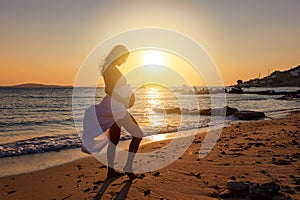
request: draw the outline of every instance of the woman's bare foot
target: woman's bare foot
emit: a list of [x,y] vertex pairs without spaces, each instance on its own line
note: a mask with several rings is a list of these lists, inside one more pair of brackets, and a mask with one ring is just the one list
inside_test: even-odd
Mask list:
[[134,174],[131,166],[126,166],[126,164],[123,168],[123,169],[126,173],[126,175],[130,178],[128,179],[133,180],[137,178],[139,176],[135,174]]
[[81,151],[84,153],[89,154],[91,154],[86,147],[82,145],[81,147]]
[[123,176],[126,174],[119,172],[116,171],[112,168],[108,167],[107,178],[113,178]]
[[139,177],[137,176],[139,175],[133,174],[135,173],[126,172],[126,175],[130,178],[128,179],[133,180]]

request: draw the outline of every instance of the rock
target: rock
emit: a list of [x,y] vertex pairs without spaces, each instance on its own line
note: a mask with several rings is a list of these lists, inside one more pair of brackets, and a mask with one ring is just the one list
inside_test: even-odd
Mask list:
[[211,192],[213,193],[208,194],[208,196],[214,198],[218,198],[219,196],[220,195],[216,192]]
[[221,189],[220,188],[218,185],[215,185],[211,187],[215,189],[217,190]]
[[292,163],[290,161],[286,160],[272,160],[272,163],[276,165],[289,165]]
[[145,174],[140,174],[138,177],[138,179],[143,179],[145,176]]
[[295,192],[292,188],[288,186],[284,186],[282,189],[283,192],[291,194],[294,194]]
[[219,194],[220,199],[221,198],[230,198],[235,196],[236,195],[233,191],[229,190],[226,190],[224,191]]
[[211,109],[201,109],[200,111],[200,115],[208,116],[211,115]]
[[271,194],[270,194],[267,192],[263,190],[258,187],[255,187],[251,188],[249,193],[248,198],[252,200],[272,200],[272,198]]
[[296,179],[295,175],[290,175],[290,178],[295,179]]
[[144,196],[150,196],[150,190],[149,189],[147,190],[144,191]]
[[96,184],[93,188],[93,190],[97,190],[99,188]]
[[272,200],[290,200],[292,199],[288,196],[285,196],[281,194],[277,194],[279,195],[274,195],[272,198]]
[[193,142],[196,144],[198,144],[202,142],[198,140]]
[[292,144],[294,145],[298,145],[298,142],[296,140],[292,140]]
[[198,115],[211,116],[209,115],[218,116],[229,116],[239,111],[235,108],[233,108],[226,106],[222,108],[206,109],[196,110],[182,109],[178,108],[180,107],[170,108],[164,108],[166,109],[158,108],[153,108],[152,110],[157,113],[176,114],[181,114],[194,115]]
[[201,174],[199,172],[195,174],[196,179],[197,178],[201,178]]
[[300,186],[300,179],[294,179],[293,182],[295,185]]
[[197,173],[191,172],[190,174],[191,176],[195,176],[195,177],[200,179],[201,177],[201,175],[198,171]]
[[271,194],[275,194],[276,193],[280,190],[280,185],[276,184],[278,183],[273,182],[269,182],[269,183],[262,184],[260,187],[260,189],[261,189]]
[[226,152],[225,151],[221,151],[220,154],[222,155],[226,155]]
[[228,181],[226,185],[227,187],[227,189],[234,191],[245,191],[249,189],[249,184],[242,182],[232,181]]
[[99,180],[92,183],[95,185],[99,185],[104,182],[101,180]]
[[13,188],[12,190],[10,190],[6,193],[8,194],[12,194],[16,192]]
[[[232,87],[228,92],[228,93],[235,94],[242,94],[243,93],[243,89],[240,87]],[[226,89],[225,91],[227,91]]]
[[253,120],[265,118],[265,114],[263,112],[249,111],[239,111],[233,114],[236,118],[237,118],[241,120]]
[[290,100],[299,99],[300,98],[300,94],[298,90],[298,93],[294,93],[293,95],[293,93],[289,94],[287,94],[278,98],[275,99],[280,100]]
[[160,174],[160,172],[155,172],[153,175],[153,176],[158,177]]
[[233,108],[226,106],[222,108],[206,109],[204,109],[200,110],[200,115],[205,115],[222,116],[229,116],[239,111],[235,108]]
[[253,145],[255,145],[255,147],[260,147],[261,146],[265,147],[267,146],[263,143],[261,142],[257,142]]
[[228,116],[229,116],[234,114],[239,111],[237,110],[239,109],[233,108],[227,106],[225,107],[224,107],[222,112],[227,114],[225,115]]
[[265,170],[261,170],[261,173],[267,175],[269,173]]
[[262,184],[261,186],[257,185],[258,186],[252,187],[250,189],[249,196],[247,196],[251,199],[256,200],[272,200],[272,196],[277,195],[279,195],[280,185],[274,182],[270,182],[268,183]]
[[235,108],[233,108],[226,106],[223,108],[216,108],[211,110],[211,115],[216,116],[229,116],[239,111]]

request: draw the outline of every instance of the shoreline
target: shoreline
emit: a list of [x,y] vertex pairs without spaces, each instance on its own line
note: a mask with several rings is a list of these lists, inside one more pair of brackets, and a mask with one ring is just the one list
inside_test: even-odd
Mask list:
[[[299,150],[300,146],[299,133],[300,127],[299,123],[300,117],[300,112],[294,112],[282,119],[256,121],[241,123],[236,123],[224,128],[218,142],[212,151],[204,159],[199,159],[199,148],[204,136],[197,135],[188,150],[178,159],[167,167],[154,172],[143,173],[142,177],[129,183],[126,175],[110,183],[105,180],[106,172],[106,167],[91,156],[61,165],[38,171],[17,175],[8,176],[0,178],[1,197],[8,199],[90,199],[98,197],[105,198],[148,199],[218,199],[222,193],[226,192],[226,183],[231,180],[260,184],[270,182],[274,182],[280,185],[280,194],[284,197],[288,196],[292,199],[300,199],[300,155]],[[141,152],[152,151],[163,146],[168,141],[152,143],[141,147]],[[246,199],[240,194],[239,198],[234,197],[231,199]]]
[[[42,153],[22,155],[18,156],[6,157],[0,159],[0,178],[9,176],[26,174],[27,173],[31,173],[74,162],[78,160],[83,159],[87,157],[93,157],[93,155],[89,155],[81,152],[80,148],[71,148],[69,149],[64,149],[57,151],[51,151]],[[191,135],[195,135],[195,137],[200,134],[205,134],[210,127],[213,130],[219,130],[232,125],[239,123],[246,123],[253,122],[250,120],[225,120],[223,125],[217,125],[209,127],[205,127],[200,128],[196,129],[184,130],[177,132],[165,133],[156,135],[148,136],[142,140],[141,146],[149,145],[154,144],[158,142],[166,142],[170,140],[175,138],[177,134],[179,138],[184,137]],[[297,112],[297,110],[286,113],[282,113],[275,118],[267,117],[257,121],[273,120],[282,119],[295,112]],[[123,149],[127,149],[131,140],[122,140],[118,145]],[[196,134],[190,132],[195,132],[196,130]],[[5,169],[9,169],[8,171]]]
[[61,165],[70,163],[83,158],[88,157],[88,156],[80,151],[80,147],[75,149],[69,149],[58,152],[52,151],[54,152],[47,152],[40,154],[33,154],[17,156],[1,158],[0,161],[0,178],[9,176],[26,174],[27,173],[31,173],[47,169]]
[[[81,152],[80,148],[72,148],[63,150],[56,151],[52,151],[41,153],[31,154],[16,156],[0,158],[0,178],[10,176],[19,175],[36,172],[41,170],[45,170],[54,167],[75,162],[78,160],[83,159],[89,157],[93,157],[93,155],[89,155]],[[146,137],[142,142],[140,146],[150,145],[159,142],[166,142],[170,140],[175,138],[175,135],[180,135],[177,137],[185,137],[187,131],[187,136],[192,134],[188,132],[193,132],[197,131],[196,135],[197,134],[202,133],[202,134],[206,131],[207,127],[204,128],[187,130],[185,131],[176,132],[161,134]],[[124,140],[119,142],[118,146],[123,149],[127,149],[131,140]],[[107,149],[105,147],[103,151]]]

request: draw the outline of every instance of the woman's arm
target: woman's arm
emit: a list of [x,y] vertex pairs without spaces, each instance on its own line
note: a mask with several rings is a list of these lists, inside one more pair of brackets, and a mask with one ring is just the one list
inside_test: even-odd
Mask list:
[[134,105],[135,99],[135,95],[133,94],[129,85],[127,85],[126,80],[118,69],[112,68],[110,68],[106,70],[106,71],[103,75],[105,83],[105,93],[112,97],[119,102],[123,104],[128,108],[130,108]]

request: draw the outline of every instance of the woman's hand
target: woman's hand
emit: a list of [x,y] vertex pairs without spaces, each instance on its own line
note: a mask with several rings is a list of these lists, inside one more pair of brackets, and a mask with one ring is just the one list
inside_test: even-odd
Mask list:
[[125,105],[126,108],[130,108],[133,107],[133,106],[135,102],[135,97],[134,93],[131,93],[130,97],[125,98],[120,96],[120,95],[117,94],[119,93],[114,93],[112,97],[113,98],[124,105]]
[[128,107],[129,108],[133,107],[133,106],[135,102],[135,96],[133,92],[129,100]]

